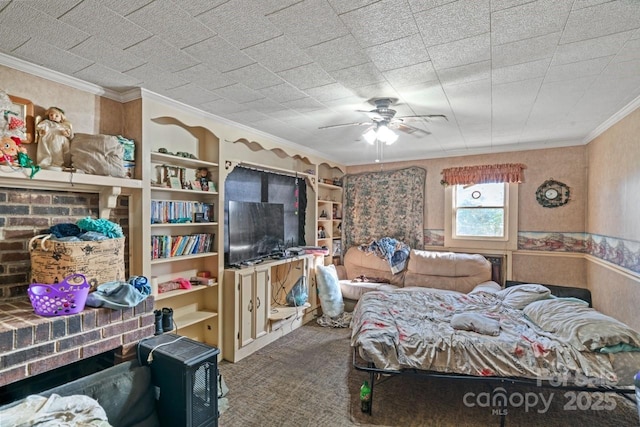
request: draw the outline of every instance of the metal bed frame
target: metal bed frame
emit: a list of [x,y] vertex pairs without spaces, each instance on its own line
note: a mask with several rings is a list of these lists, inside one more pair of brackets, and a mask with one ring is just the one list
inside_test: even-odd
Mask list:
[[[352,365],[357,370],[369,373],[369,382],[371,390],[370,403],[367,413],[371,416],[372,414],[376,375],[407,375],[434,378],[474,381],[486,384],[490,387],[493,392],[497,386],[516,385],[537,386],[545,388],[551,388],[566,391],[580,391],[592,393],[598,392],[603,393],[615,393],[635,404],[635,398],[630,396],[636,394],[634,386],[623,387],[601,386],[582,386],[569,384],[563,385],[557,385],[551,384],[551,381],[516,377],[492,377],[476,376],[452,373],[445,373],[434,371],[426,371],[414,368],[398,370],[389,370],[377,368],[371,362],[367,362],[358,355],[358,349],[354,346],[353,351]],[[507,412],[503,409],[506,409],[506,401],[502,401],[499,413],[500,417],[500,426],[505,427]],[[366,362],[365,366],[359,361]]]

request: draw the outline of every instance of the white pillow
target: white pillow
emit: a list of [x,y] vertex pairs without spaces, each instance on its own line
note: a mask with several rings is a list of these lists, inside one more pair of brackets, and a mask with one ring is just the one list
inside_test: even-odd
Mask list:
[[324,266],[320,265],[316,267],[316,279],[319,296],[323,313],[332,318],[339,316],[344,312],[344,303],[339,283],[339,281],[335,265],[331,264],[332,265]]
[[504,303],[518,309],[522,309],[532,302],[551,298],[551,293],[549,289],[544,286],[537,284],[522,284],[506,288],[497,292],[496,295],[503,299]]

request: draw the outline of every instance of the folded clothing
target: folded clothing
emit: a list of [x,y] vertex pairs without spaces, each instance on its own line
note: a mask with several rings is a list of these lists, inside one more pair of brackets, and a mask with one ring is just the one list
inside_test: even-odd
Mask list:
[[91,307],[104,307],[117,310],[136,306],[150,295],[151,289],[145,276],[134,276],[129,279],[129,282],[114,281],[105,283],[98,286],[96,291],[89,294],[85,304]]
[[499,321],[493,319],[478,313],[461,313],[453,315],[451,322],[451,326],[455,329],[476,332],[485,335],[497,336],[500,332],[500,325]]

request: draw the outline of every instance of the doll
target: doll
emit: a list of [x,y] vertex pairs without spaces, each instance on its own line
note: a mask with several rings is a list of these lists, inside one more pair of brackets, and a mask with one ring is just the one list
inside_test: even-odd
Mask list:
[[0,152],[2,155],[2,162],[11,165],[17,165],[18,153],[26,153],[26,150],[21,146],[18,138],[14,137],[3,136],[0,142]]
[[66,118],[63,110],[57,107],[51,107],[45,111],[46,118],[37,124],[36,129],[36,136],[38,144],[37,153],[37,164],[43,168],[57,170],[61,170],[68,161],[70,141],[73,136],[72,124]]
[[209,191],[209,181],[211,180],[211,176],[209,170],[206,168],[202,167],[197,169],[196,174],[196,178],[200,183],[202,191]]

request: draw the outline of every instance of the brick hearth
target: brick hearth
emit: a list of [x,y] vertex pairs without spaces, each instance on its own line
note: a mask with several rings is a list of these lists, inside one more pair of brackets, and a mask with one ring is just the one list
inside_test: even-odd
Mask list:
[[153,297],[150,297],[135,307],[122,310],[86,307],[80,314],[55,317],[42,317],[35,314],[29,301],[5,302],[0,303],[0,387],[16,382],[33,375],[37,375],[114,349],[124,361],[134,356],[136,344],[142,339],[154,335]]

